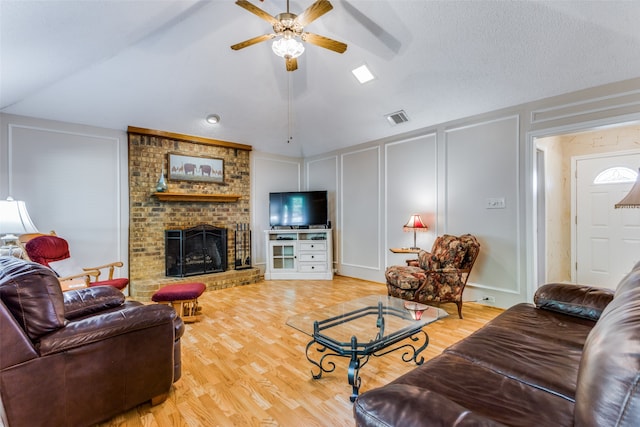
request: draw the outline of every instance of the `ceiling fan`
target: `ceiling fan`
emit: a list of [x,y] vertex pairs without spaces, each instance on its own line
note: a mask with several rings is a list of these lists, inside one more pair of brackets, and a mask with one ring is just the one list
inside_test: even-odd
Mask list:
[[304,52],[304,45],[297,39],[340,53],[346,52],[347,44],[323,36],[303,31],[304,27],[329,11],[334,8],[328,0],[317,0],[301,14],[297,15],[289,12],[289,0],[287,0],[287,12],[278,14],[274,17],[246,0],[237,0],[236,4],[270,23],[273,28],[274,33],[258,36],[231,46],[234,51],[271,39],[278,38],[271,46],[275,54],[284,58],[287,71],[295,71],[298,67],[296,58]]

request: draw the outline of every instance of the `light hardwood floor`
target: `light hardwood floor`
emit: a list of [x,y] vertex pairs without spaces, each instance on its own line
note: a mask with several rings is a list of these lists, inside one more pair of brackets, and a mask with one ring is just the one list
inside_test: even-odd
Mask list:
[[[182,340],[182,378],[175,383],[168,399],[160,405],[143,404],[102,424],[108,426],[354,426],[350,399],[351,388],[347,381],[348,359],[334,358],[337,368],[316,381],[311,376],[311,365],[305,357],[305,349],[310,337],[286,325],[289,316],[371,294],[387,295],[384,284],[337,276],[333,281],[263,281],[256,284],[207,292],[198,300],[203,307],[203,317],[199,322],[188,324]],[[502,310],[473,303],[465,303],[463,310],[464,319],[459,319],[454,304],[443,305],[449,316],[426,327],[430,340],[428,348],[421,353],[426,360],[438,354],[446,347],[468,335],[499,314]],[[380,357],[372,357],[360,371],[362,382],[360,392],[383,385],[414,368],[416,364],[403,362],[399,351]]]

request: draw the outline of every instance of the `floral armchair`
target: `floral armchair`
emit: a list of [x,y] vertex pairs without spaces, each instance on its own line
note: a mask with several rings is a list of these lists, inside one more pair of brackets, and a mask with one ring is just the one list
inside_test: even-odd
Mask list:
[[407,262],[408,266],[391,266],[386,269],[385,274],[389,295],[403,299],[431,305],[438,305],[449,302],[457,304],[459,316],[462,320],[462,294],[472,268],[479,253],[480,245],[475,237],[469,234],[459,236],[447,235],[439,236],[435,241],[431,252],[420,251],[417,260],[411,260]]

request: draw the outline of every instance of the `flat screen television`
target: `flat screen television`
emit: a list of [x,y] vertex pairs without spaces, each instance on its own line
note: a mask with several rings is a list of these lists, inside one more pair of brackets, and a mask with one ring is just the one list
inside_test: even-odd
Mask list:
[[311,226],[326,226],[328,222],[328,206],[327,191],[306,191],[302,192],[278,192],[269,194],[269,203],[270,227],[282,227],[303,228]]

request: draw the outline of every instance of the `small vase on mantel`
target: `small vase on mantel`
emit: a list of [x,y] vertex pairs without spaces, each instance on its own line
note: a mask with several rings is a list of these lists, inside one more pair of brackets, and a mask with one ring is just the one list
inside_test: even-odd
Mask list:
[[167,185],[164,174],[164,170],[163,169],[156,185],[156,191],[159,192],[163,192],[167,190]]

